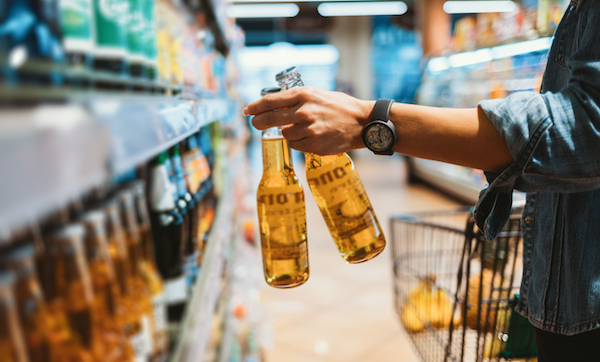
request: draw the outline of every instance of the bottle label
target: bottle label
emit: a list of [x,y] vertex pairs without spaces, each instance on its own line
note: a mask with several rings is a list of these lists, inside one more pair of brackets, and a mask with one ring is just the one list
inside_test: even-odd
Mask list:
[[93,50],[94,34],[94,28],[93,7],[92,0],[60,0],[60,21],[64,47],[68,51],[79,51],[86,52]]
[[125,0],[94,0],[94,4],[96,29],[96,52],[102,55],[112,55],[117,57],[125,55],[127,41],[126,36],[126,27],[129,3]]
[[186,279],[184,274],[183,276],[176,278],[165,280],[165,292],[167,301],[167,305],[176,304],[183,302],[187,299],[187,292]]
[[307,180],[311,190],[318,204],[331,232],[343,239],[351,236],[364,229],[376,226],[376,220],[364,188],[356,170],[349,165],[345,167],[330,163],[317,168],[307,171]]
[[134,352],[134,357],[136,362],[142,362],[147,361],[151,354],[151,342],[149,339],[149,323],[147,317],[143,316],[140,321],[141,323],[141,327],[138,333],[129,336],[129,340],[131,345]]
[[163,165],[155,165],[151,171],[151,188],[149,198],[151,210],[157,212],[175,209],[175,204],[173,196],[176,192],[176,188],[169,178],[167,166]]
[[304,193],[298,184],[279,188],[266,188],[263,186],[259,186],[257,201],[261,239],[263,243],[263,247],[269,248],[272,252],[271,257],[275,259],[287,259],[298,258],[306,252],[306,221]]
[[144,41],[145,21],[143,11],[143,0],[128,0],[128,10],[129,10],[126,29],[127,31],[127,42],[129,53],[137,58],[144,59]]
[[164,293],[160,293],[153,296],[152,301],[154,316],[155,328],[156,334],[162,334],[167,330],[168,326],[167,309],[166,304],[167,300]]
[[156,39],[155,10],[155,0],[143,0],[142,8],[143,12],[144,22],[144,30],[142,36],[143,45],[144,53],[147,59],[151,61],[156,61]]

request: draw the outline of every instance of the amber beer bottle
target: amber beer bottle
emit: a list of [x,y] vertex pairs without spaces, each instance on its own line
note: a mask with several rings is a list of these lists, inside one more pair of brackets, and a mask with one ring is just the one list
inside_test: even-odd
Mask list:
[[[277,288],[289,288],[298,286],[306,282],[309,276],[309,270],[304,193],[302,187],[297,178],[292,165],[289,146],[286,139],[282,136],[280,127],[273,127],[263,132],[262,139],[263,163],[263,175],[257,190],[257,201],[265,281],[270,285]],[[263,95],[269,93],[279,91],[279,87],[262,90]]]
[[86,259],[88,263],[95,297],[93,307],[93,311],[104,336],[112,341],[115,348],[110,352],[111,360],[116,361],[134,361],[135,355],[133,348],[124,332],[123,324],[118,312],[120,295],[112,261],[109,254],[106,230],[106,214],[100,210],[93,210],[85,213],[82,217],[82,221],[85,228],[85,235],[84,239]]
[[24,362],[28,361],[23,334],[19,321],[17,311],[17,307],[13,291],[14,279],[12,273],[5,271],[0,271],[0,360],[5,361]]
[[33,246],[29,244],[20,246],[14,247],[0,255],[0,269],[12,272],[15,278],[14,293],[17,305],[19,321],[22,328],[29,361],[34,362],[44,362],[69,360],[84,361],[92,361],[92,355],[84,349],[73,344],[72,334],[66,315],[55,310],[50,314],[37,275],[35,264],[35,258]]
[[[349,263],[355,264],[369,260],[381,253],[385,247],[386,241],[378,221],[359,176],[350,157],[345,153],[335,155],[321,156],[306,152],[306,175],[309,186],[341,255]],[[277,74],[276,79],[282,90],[304,85],[297,67],[291,67]]]
[[146,197],[145,192],[145,182],[139,179],[130,187],[135,198],[135,204],[136,218],[138,225],[143,250],[142,253],[141,272],[149,287],[152,297],[152,304],[154,315],[154,334],[155,348],[151,360],[154,361],[162,361],[167,359],[169,342],[168,329],[167,307],[164,283],[156,265],[155,258],[154,243]]

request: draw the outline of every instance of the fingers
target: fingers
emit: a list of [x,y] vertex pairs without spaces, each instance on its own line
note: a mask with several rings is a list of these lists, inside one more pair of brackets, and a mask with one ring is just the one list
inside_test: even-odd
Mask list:
[[253,117],[252,124],[256,129],[261,130],[265,130],[272,127],[277,126],[282,126],[294,123],[296,121],[294,117],[297,107],[291,107],[293,108],[282,109],[267,111],[261,113]]
[[293,107],[300,101],[297,96],[299,94],[304,90],[300,88],[295,88],[277,93],[266,95],[260,99],[247,105],[243,110],[243,114],[247,116],[254,115],[258,115],[262,113],[272,111],[276,109],[281,109]]

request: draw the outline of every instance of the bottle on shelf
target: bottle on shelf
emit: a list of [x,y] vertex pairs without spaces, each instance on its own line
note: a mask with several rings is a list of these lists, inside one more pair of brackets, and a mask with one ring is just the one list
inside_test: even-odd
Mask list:
[[28,358],[26,352],[26,346],[24,340],[23,331],[19,322],[17,310],[17,306],[13,290],[14,284],[14,276],[9,271],[0,271],[0,355],[4,361],[27,362]]
[[86,259],[89,267],[95,299],[93,310],[94,316],[99,321],[103,334],[112,340],[116,347],[110,354],[113,361],[134,361],[135,353],[125,333],[121,317],[118,310],[120,294],[114,270],[108,249],[106,230],[106,214],[99,210],[93,210],[85,213],[82,217],[82,222],[85,228],[85,235],[84,239]]
[[183,144],[182,158],[183,168],[185,171],[185,181],[193,200],[193,205],[190,211],[189,235],[184,253],[186,256],[186,273],[188,280],[188,285],[191,287],[194,283],[199,270],[199,248],[201,205],[202,202],[201,187],[203,176],[202,172],[201,155],[195,136],[190,136]]
[[162,152],[151,165],[149,180],[149,203],[151,214],[151,222],[154,239],[155,251],[160,257],[156,259],[158,268],[164,280],[169,320],[175,322],[181,320],[186,303],[188,294],[183,266],[182,242],[184,233],[183,216],[176,203],[178,197],[177,188],[170,172],[172,165],[167,152]]
[[119,302],[118,311],[124,331],[132,346],[134,351],[136,360],[146,360],[150,358],[153,348],[153,343],[151,327],[152,309],[148,310],[148,305],[144,302],[140,302],[141,297],[137,295],[133,274],[122,224],[118,201],[111,198],[104,206],[103,210],[106,214],[107,222],[108,249],[115,272],[120,295]]
[[183,217],[183,223],[181,235],[181,251],[183,255],[183,268],[186,280],[186,286],[190,291],[195,277],[194,273],[197,269],[196,260],[194,253],[195,248],[192,245],[193,239],[191,233],[194,226],[193,213],[196,204],[192,195],[188,188],[181,159],[181,145],[178,144],[173,147],[173,155],[172,159],[173,165],[173,174],[175,178],[175,184],[177,188],[177,196],[178,194],[177,204]]
[[[305,205],[303,188],[298,180],[293,168],[290,149],[287,141],[281,133],[281,127],[273,127],[263,132],[262,137],[263,165],[263,174],[257,190],[257,204],[262,250],[264,277],[267,283],[275,288],[292,288],[303,284],[308,280],[309,270]],[[262,90],[262,95],[279,91],[279,87]]]
[[135,198],[136,208],[135,206],[136,215],[142,246],[142,254],[141,271],[143,278],[145,278],[152,297],[152,304],[154,315],[154,331],[155,351],[152,357],[152,361],[164,361],[168,356],[167,352],[169,347],[167,308],[164,283],[156,265],[155,258],[154,241],[150,221],[145,192],[145,181],[139,180],[133,183],[131,188]]
[[144,0],[142,5],[143,9],[144,29],[142,36],[142,42],[144,51],[145,67],[146,70],[145,75],[148,79],[153,80],[157,79],[157,59],[156,30],[156,20],[155,11],[156,9],[155,0]]
[[47,297],[50,314],[58,316],[62,314],[66,315],[74,340],[72,345],[77,354],[81,347],[90,353],[94,360],[110,360],[111,353],[119,349],[118,340],[114,340],[102,330],[98,317],[94,313],[94,307],[96,300],[93,291],[92,281],[85,256],[83,247],[84,227],[80,224],[69,224],[63,226],[49,237],[47,243],[47,252],[49,261],[53,267],[51,268],[52,284],[49,288],[50,292]]
[[115,0],[110,2],[102,0],[93,0],[94,4],[94,21],[95,27],[94,32],[95,36],[94,57],[93,62],[95,71],[107,72],[117,75],[125,75],[128,67],[127,27],[128,0]]
[[19,322],[22,328],[29,362],[37,362],[69,360],[92,361],[92,354],[74,344],[71,338],[72,332],[65,313],[50,314],[37,275],[35,263],[35,252],[32,244],[23,244],[4,251],[0,259],[0,269],[4,272],[11,272],[15,278],[14,293],[18,312]]
[[94,21],[93,0],[62,0],[58,2],[60,10],[60,20],[62,35],[62,42],[70,72],[83,71],[91,69],[95,39],[94,38]]
[[126,21],[126,31],[127,47],[129,55],[129,72],[131,76],[138,77],[143,77],[146,73],[146,56],[144,46],[144,32],[146,31],[144,13],[144,8],[146,0],[127,0],[128,6],[128,13]]
[[[359,176],[349,155],[345,153],[335,155],[321,156],[306,152],[306,177],[311,191],[341,255],[349,263],[354,264],[368,261],[381,253],[385,247],[386,243],[384,235]],[[277,74],[276,79],[282,90],[304,85],[297,67],[291,67]]]
[[[165,340],[167,332],[167,327],[160,312],[157,313],[155,302],[155,298],[163,298],[162,288],[162,280],[156,280],[157,275],[150,275],[152,270],[145,261],[143,240],[138,219],[138,214],[134,192],[132,188],[128,187],[120,192],[118,196],[121,204],[121,211],[129,257],[130,268],[132,271],[133,282],[135,294],[140,298],[138,301],[144,305],[144,310],[148,312],[148,318],[150,322],[151,335],[153,340],[152,345],[152,356],[157,360],[166,359],[168,345]],[[157,323],[161,332],[157,334]],[[157,338],[162,338],[161,343],[157,342]],[[166,307],[163,300],[162,308]],[[159,320],[155,319],[158,313]]]

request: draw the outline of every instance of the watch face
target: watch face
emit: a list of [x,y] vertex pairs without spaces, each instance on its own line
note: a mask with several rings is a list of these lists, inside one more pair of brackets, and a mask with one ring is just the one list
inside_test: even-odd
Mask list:
[[393,145],[394,141],[394,136],[390,128],[383,124],[376,123],[369,126],[365,135],[365,142],[369,147],[371,149],[377,151],[382,150],[386,150],[390,149]]

